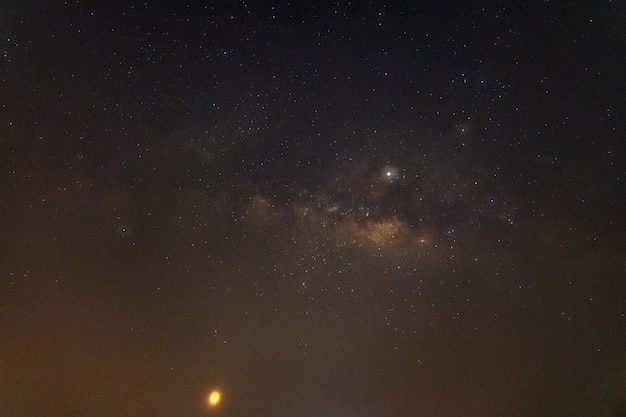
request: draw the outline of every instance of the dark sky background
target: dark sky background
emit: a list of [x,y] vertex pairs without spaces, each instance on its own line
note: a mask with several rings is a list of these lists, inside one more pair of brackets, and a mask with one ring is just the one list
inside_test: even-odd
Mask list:
[[[435,417],[626,416],[626,7],[622,1],[232,1],[216,2],[0,1],[0,416]],[[205,400],[212,388],[222,390],[222,403],[210,410]]]

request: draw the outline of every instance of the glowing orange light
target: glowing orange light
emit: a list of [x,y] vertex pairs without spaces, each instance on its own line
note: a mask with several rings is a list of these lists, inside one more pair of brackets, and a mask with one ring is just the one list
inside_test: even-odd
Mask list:
[[207,399],[208,405],[212,407],[213,407],[217,406],[220,401],[221,397],[221,393],[218,391],[214,391],[209,394],[209,395]]

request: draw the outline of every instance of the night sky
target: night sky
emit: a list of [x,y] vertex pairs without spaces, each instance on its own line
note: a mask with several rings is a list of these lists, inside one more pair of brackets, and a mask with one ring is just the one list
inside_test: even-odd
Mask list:
[[[1,1],[0,6],[0,415],[4,417],[88,416],[187,417],[449,417],[626,416],[626,7],[622,1],[290,1],[154,2]],[[221,391],[221,402],[211,407],[207,398],[213,390]]]

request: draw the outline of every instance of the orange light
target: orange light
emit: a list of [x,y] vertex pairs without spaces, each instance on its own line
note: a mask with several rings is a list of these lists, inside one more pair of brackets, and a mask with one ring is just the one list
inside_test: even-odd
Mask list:
[[212,391],[208,396],[207,401],[209,406],[214,407],[218,405],[220,401],[221,397],[221,393],[218,391]]

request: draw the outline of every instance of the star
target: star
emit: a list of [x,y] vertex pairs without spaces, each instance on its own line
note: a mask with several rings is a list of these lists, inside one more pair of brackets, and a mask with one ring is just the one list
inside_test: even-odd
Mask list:
[[397,180],[398,180],[399,171],[397,167],[390,165],[388,165],[383,168],[381,175],[382,180],[388,183],[393,183]]

